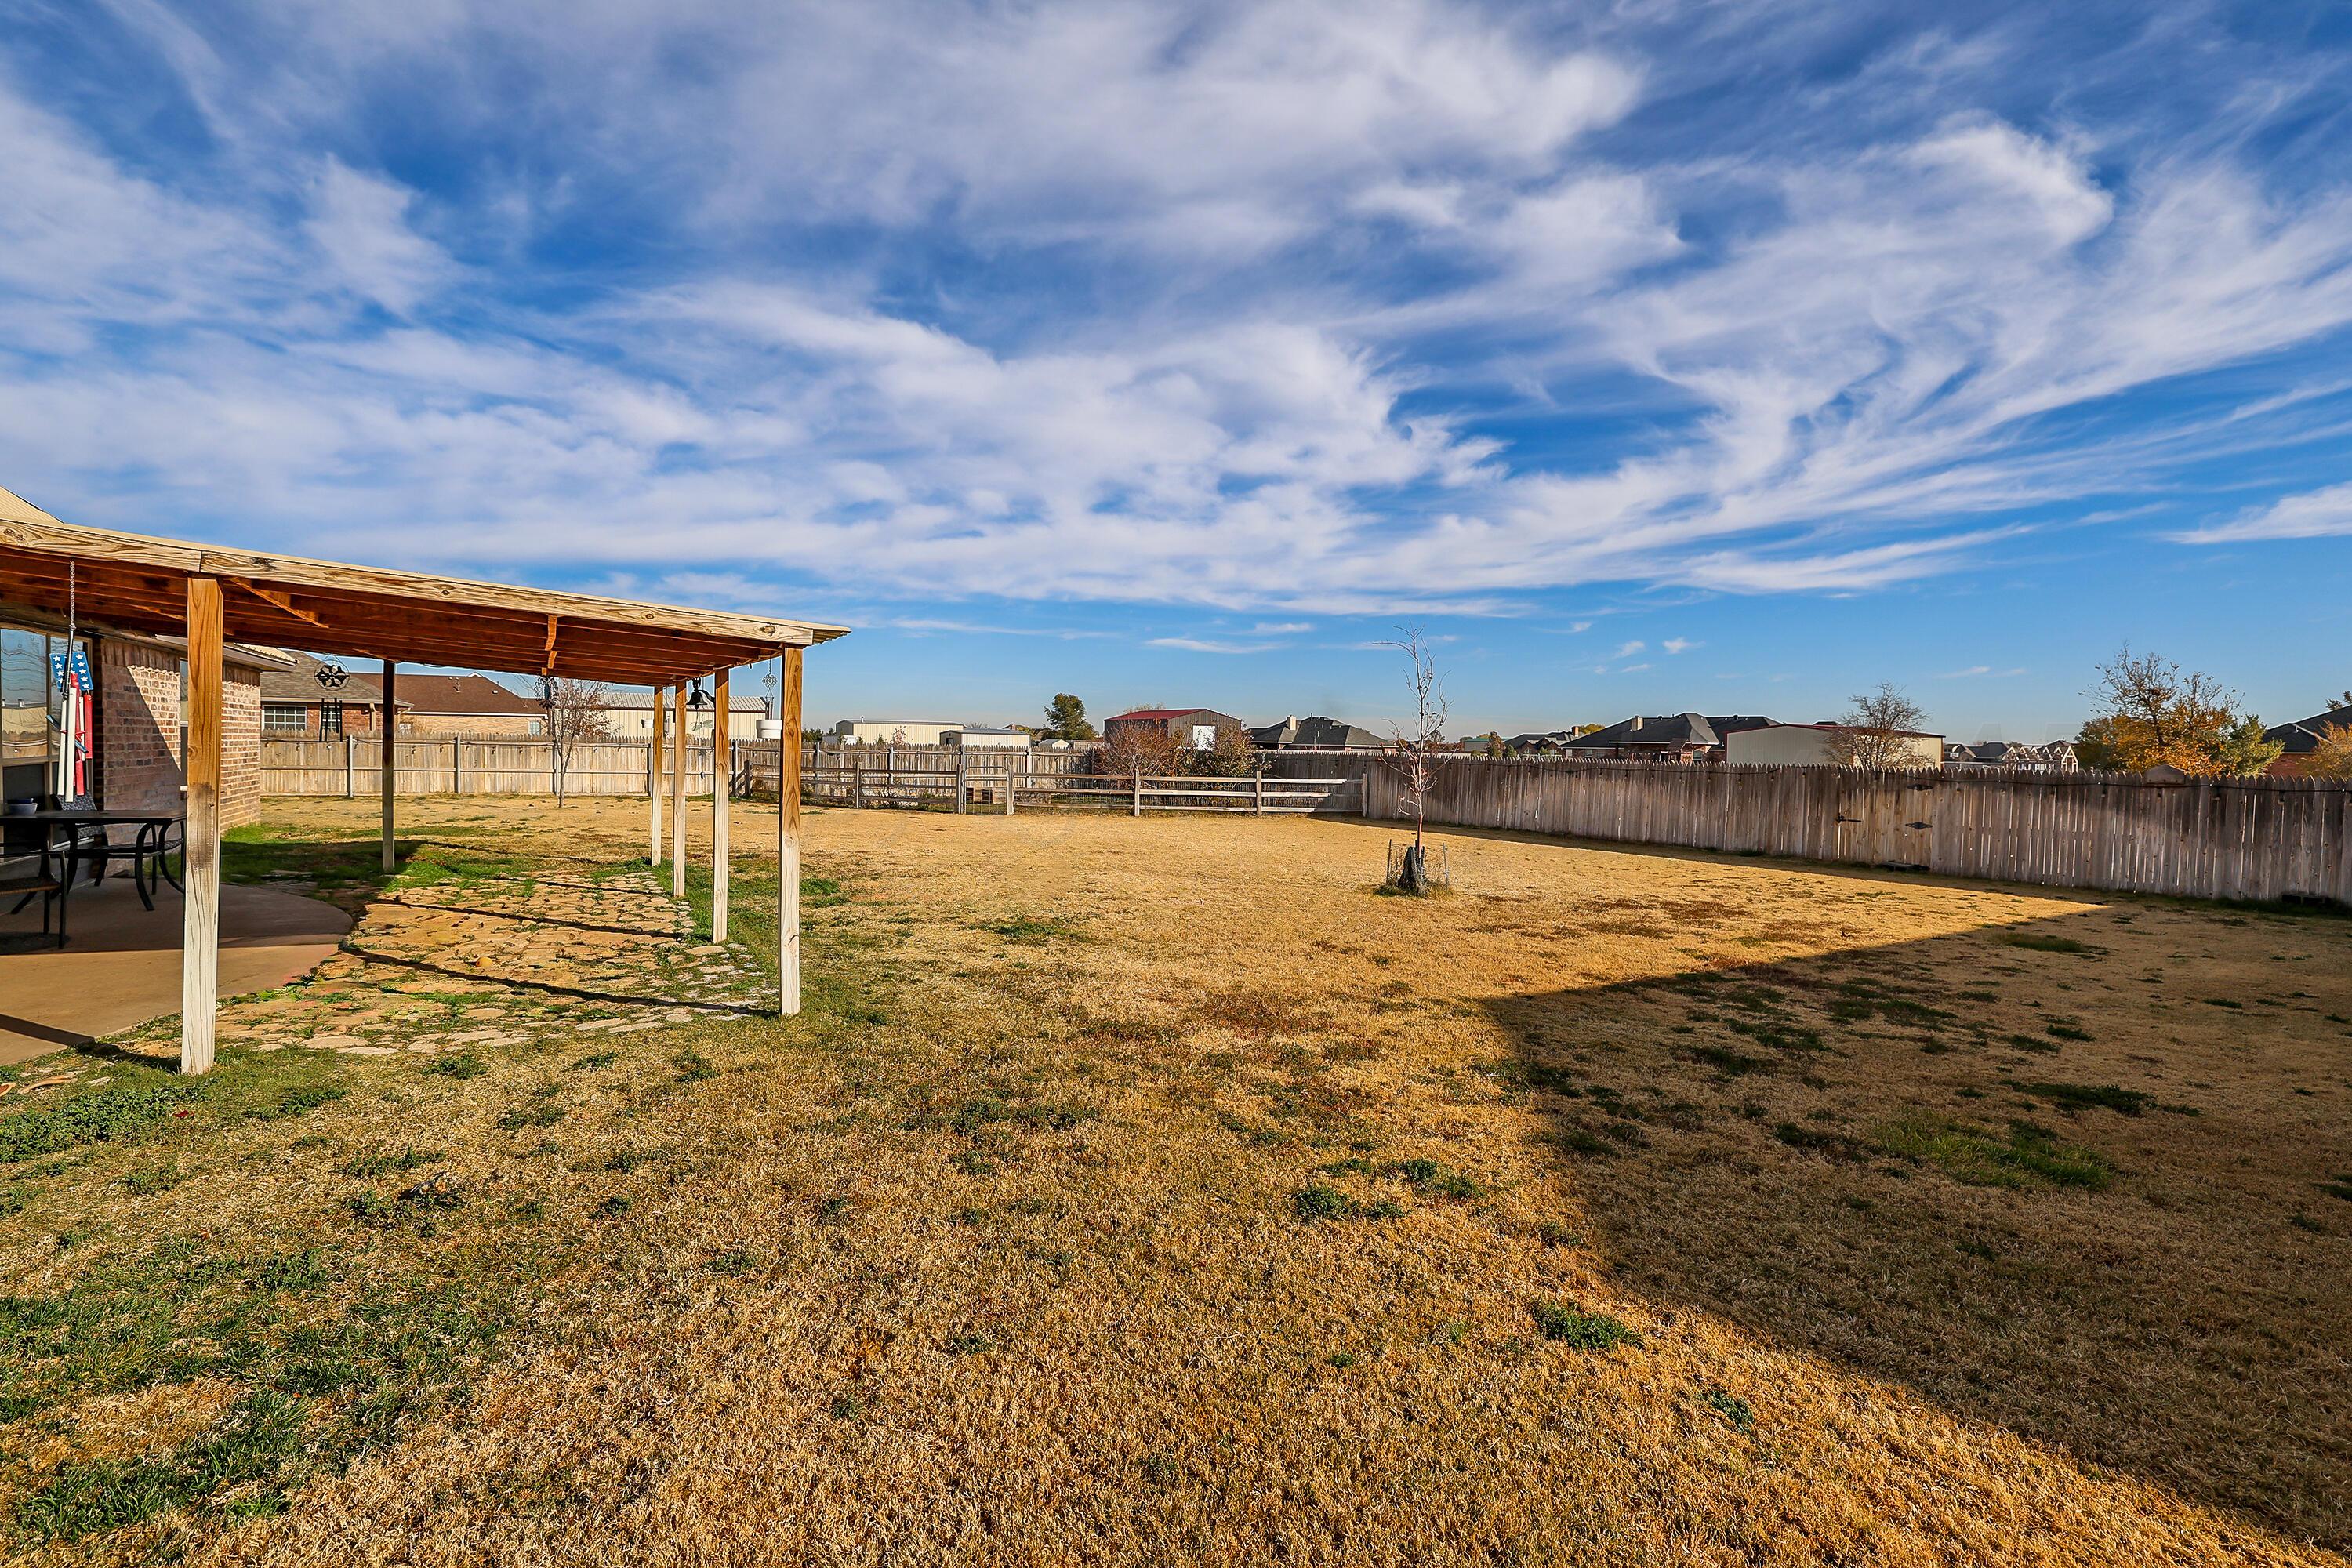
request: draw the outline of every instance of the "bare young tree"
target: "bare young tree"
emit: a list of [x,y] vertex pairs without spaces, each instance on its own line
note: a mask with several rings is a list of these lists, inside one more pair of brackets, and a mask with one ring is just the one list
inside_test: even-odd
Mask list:
[[1402,637],[1385,644],[1404,653],[1411,665],[1414,704],[1410,726],[1391,725],[1396,749],[1382,755],[1382,764],[1402,782],[1413,811],[1414,837],[1395,883],[1403,891],[1419,896],[1431,891],[1424,852],[1426,797],[1441,764],[1439,748],[1450,710],[1433,652],[1421,627],[1401,627]]
[[1831,760],[1837,765],[1846,767],[1887,768],[1903,765],[1909,758],[1907,741],[1920,732],[1926,721],[1926,711],[1891,682],[1882,682],[1874,691],[1853,695],[1826,744]]
[[[610,700],[606,687],[602,683],[568,678],[548,678],[541,680],[541,700],[546,714],[546,731],[552,751],[556,805],[564,803],[567,778],[575,747],[582,742],[601,740],[608,734],[607,709]],[[687,738],[679,736],[677,743],[683,746]]]

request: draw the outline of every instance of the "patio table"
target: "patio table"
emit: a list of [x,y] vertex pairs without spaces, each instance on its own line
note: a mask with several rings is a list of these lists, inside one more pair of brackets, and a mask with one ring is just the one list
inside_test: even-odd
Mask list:
[[[172,830],[184,825],[184,817],[177,812],[59,807],[13,816],[9,820],[36,822],[50,826],[53,849],[57,828],[134,826],[139,830],[131,853],[134,883],[143,905],[151,910],[154,908],[152,893],[152,878],[169,881],[175,889],[182,886],[168,866]],[[69,832],[64,854],[68,887],[76,879],[83,858],[81,835]],[[95,858],[99,868],[97,880],[111,854],[102,849]]]

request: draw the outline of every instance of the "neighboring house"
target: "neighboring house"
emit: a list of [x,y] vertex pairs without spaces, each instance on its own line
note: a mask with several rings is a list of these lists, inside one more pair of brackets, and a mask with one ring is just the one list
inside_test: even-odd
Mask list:
[[[1832,748],[1838,737],[1853,727],[1825,722],[1811,724],[1769,724],[1734,732],[1727,739],[1724,760],[1733,764],[1829,766],[1836,765]],[[1895,731],[1895,759],[1889,766],[1935,768],[1944,764],[1945,738],[1923,732]]]
[[947,743],[967,748],[991,748],[1029,750],[1034,739],[1028,731],[1017,729],[978,726],[961,726],[949,732]]
[[481,674],[435,675],[398,671],[394,684],[398,734],[415,736],[459,736],[472,738],[518,738],[545,735],[547,716],[543,704]]
[[1948,742],[1943,748],[1943,764],[1957,767],[1997,767],[2032,773],[2071,773],[2080,768],[2073,742],[2056,741],[2039,745],[1995,741],[1969,746]]
[[1204,751],[1214,748],[1219,730],[1247,731],[1247,727],[1234,717],[1216,710],[1201,709],[1154,709],[1131,710],[1109,718],[1102,723],[1102,739],[1108,743],[1126,730],[1157,730],[1168,735],[1181,746]]
[[[615,739],[635,741],[648,740],[653,732],[654,703],[651,692],[626,689],[611,692],[603,710],[607,733]],[[768,700],[761,697],[749,705],[730,690],[729,733],[730,741],[750,741],[776,738],[765,728],[772,717]],[[715,708],[696,708],[688,706],[688,729],[690,736],[708,738],[714,730]]]
[[1685,763],[1723,759],[1727,736],[1773,727],[1774,721],[1759,716],[1706,716],[1687,711],[1676,715],[1638,716],[1579,736],[1519,738],[1554,743],[1564,755],[1586,759],[1607,758]]
[[1319,716],[1302,718],[1294,715],[1276,723],[1246,730],[1250,743],[1258,749],[1322,751],[1378,751],[1386,749],[1392,743],[1371,731],[1335,719]]
[[947,737],[965,727],[960,721],[903,721],[856,719],[838,721],[825,739],[838,745],[941,745],[949,743]]
[[2297,776],[2305,771],[2308,755],[2317,749],[2323,731],[2332,728],[2352,728],[2352,708],[2336,709],[2301,721],[2272,727],[2263,731],[2264,740],[2283,744],[2282,755],[2266,770],[2273,775]]
[[[0,798],[20,799],[76,793],[110,810],[177,812],[183,805],[184,645],[179,637],[139,636],[81,621],[69,646],[61,616],[42,608],[0,602]],[[292,668],[289,657],[275,649],[232,644],[224,648],[222,825],[249,824],[260,814],[261,685],[266,676]],[[77,646],[90,669],[85,742],[72,747],[79,761],[73,789],[62,787],[65,719],[62,694],[51,679],[51,655],[67,653]]]
[[261,730],[266,738],[338,740],[347,735],[380,734],[382,698],[378,679],[306,653],[289,651],[289,668],[263,672],[260,682]]

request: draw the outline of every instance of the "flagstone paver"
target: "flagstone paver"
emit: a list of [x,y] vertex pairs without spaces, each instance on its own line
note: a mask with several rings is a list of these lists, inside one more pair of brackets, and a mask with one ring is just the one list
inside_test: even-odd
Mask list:
[[693,914],[660,886],[651,868],[594,872],[577,870],[435,881],[403,878],[369,903],[341,951],[301,982],[279,993],[226,1003],[218,1024],[221,1039],[265,1051],[295,1047],[364,1056],[492,1050],[585,1033],[636,1031],[756,1006],[766,987],[765,975],[740,943],[693,943]]

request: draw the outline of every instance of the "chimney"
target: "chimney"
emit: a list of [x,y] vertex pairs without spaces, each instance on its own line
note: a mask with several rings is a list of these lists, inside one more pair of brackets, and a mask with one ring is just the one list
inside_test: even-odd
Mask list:
[[1630,721],[1630,731],[1633,732],[1640,732],[1643,727],[1643,721],[1641,716],[1636,715]]

